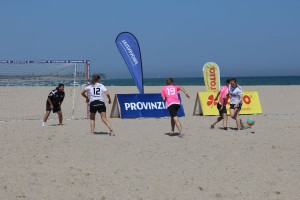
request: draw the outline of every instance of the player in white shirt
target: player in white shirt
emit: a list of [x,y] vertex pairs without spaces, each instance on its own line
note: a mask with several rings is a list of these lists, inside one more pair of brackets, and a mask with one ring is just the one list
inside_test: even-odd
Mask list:
[[[109,94],[105,86],[99,83],[100,79],[100,75],[93,75],[92,80],[92,84],[88,85],[81,93],[82,96],[86,98],[87,103],[89,103],[90,109],[90,119],[91,133],[95,134],[94,133],[95,127],[95,116],[97,112],[99,112],[102,120],[110,130],[110,134],[111,136],[115,136],[114,132],[109,121],[108,120],[106,116],[106,107],[104,102],[104,98],[103,94],[105,94],[107,97],[109,101],[108,100],[109,105],[111,103],[111,99]],[[86,93],[88,93],[88,97],[87,95]]]
[[243,102],[243,97],[242,90],[241,86],[238,85],[236,79],[234,78],[233,77],[230,81],[229,89],[230,99],[230,114],[232,119],[236,120],[237,128],[237,130],[241,130],[244,126],[241,119],[239,118],[239,114],[241,110]]

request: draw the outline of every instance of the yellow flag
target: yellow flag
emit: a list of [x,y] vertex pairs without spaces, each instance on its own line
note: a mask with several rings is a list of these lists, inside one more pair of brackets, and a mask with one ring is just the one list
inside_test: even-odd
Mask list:
[[213,62],[207,62],[203,67],[203,73],[204,81],[206,88],[207,92],[218,92],[220,89],[220,72],[219,68],[217,64]]

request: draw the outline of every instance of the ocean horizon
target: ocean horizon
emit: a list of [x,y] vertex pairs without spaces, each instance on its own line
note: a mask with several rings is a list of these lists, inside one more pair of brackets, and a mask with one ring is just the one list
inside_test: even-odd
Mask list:
[[[256,77],[250,76],[248,77],[234,77],[236,78],[239,85],[250,85],[248,86],[255,85],[300,85],[300,76],[264,76]],[[175,76],[174,80],[175,84],[191,86],[196,85],[204,86],[204,81],[203,77],[196,77],[176,78]],[[135,86],[133,79],[109,79],[101,81],[104,85],[109,86]],[[147,86],[161,86],[165,85],[165,82],[166,78],[144,78],[144,85]],[[221,77],[220,79],[221,85],[224,85],[227,79],[231,78],[233,77]]]
[[[238,84],[242,86],[263,85],[300,85],[300,76],[260,76],[258,77],[250,76],[248,77],[236,77]],[[38,80],[34,79],[24,80],[11,79],[13,80],[7,79],[0,79],[0,86],[56,86],[60,83],[64,83],[66,87],[67,86],[73,86],[75,82],[71,79],[67,79],[61,78],[58,80],[53,79],[51,80]],[[204,86],[204,81],[203,77],[191,77],[179,78],[174,78],[175,84],[186,86]],[[105,79],[100,82],[106,86],[135,86],[133,79],[129,78],[124,79]],[[161,86],[165,85],[165,78],[144,78],[144,86]],[[85,85],[85,80],[76,80],[75,84],[78,86],[82,86]],[[224,85],[226,81],[229,77],[220,77],[220,84]]]

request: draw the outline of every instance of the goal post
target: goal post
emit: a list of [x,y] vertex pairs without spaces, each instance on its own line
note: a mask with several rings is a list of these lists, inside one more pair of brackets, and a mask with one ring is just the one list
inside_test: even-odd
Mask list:
[[[41,119],[45,113],[45,109],[47,97],[51,90],[55,89],[59,83],[63,83],[65,86],[65,98],[62,105],[63,116],[65,119],[88,118],[89,114],[88,106],[80,94],[81,90],[87,85],[89,84],[90,66],[90,60],[6,60],[0,60],[0,121],[20,120]],[[57,115],[51,114],[49,118],[57,118]]]

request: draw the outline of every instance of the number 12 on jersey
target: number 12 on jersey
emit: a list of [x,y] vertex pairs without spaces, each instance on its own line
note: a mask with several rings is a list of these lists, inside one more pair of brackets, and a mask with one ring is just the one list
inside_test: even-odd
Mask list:
[[100,95],[100,88],[93,88],[94,95]]

